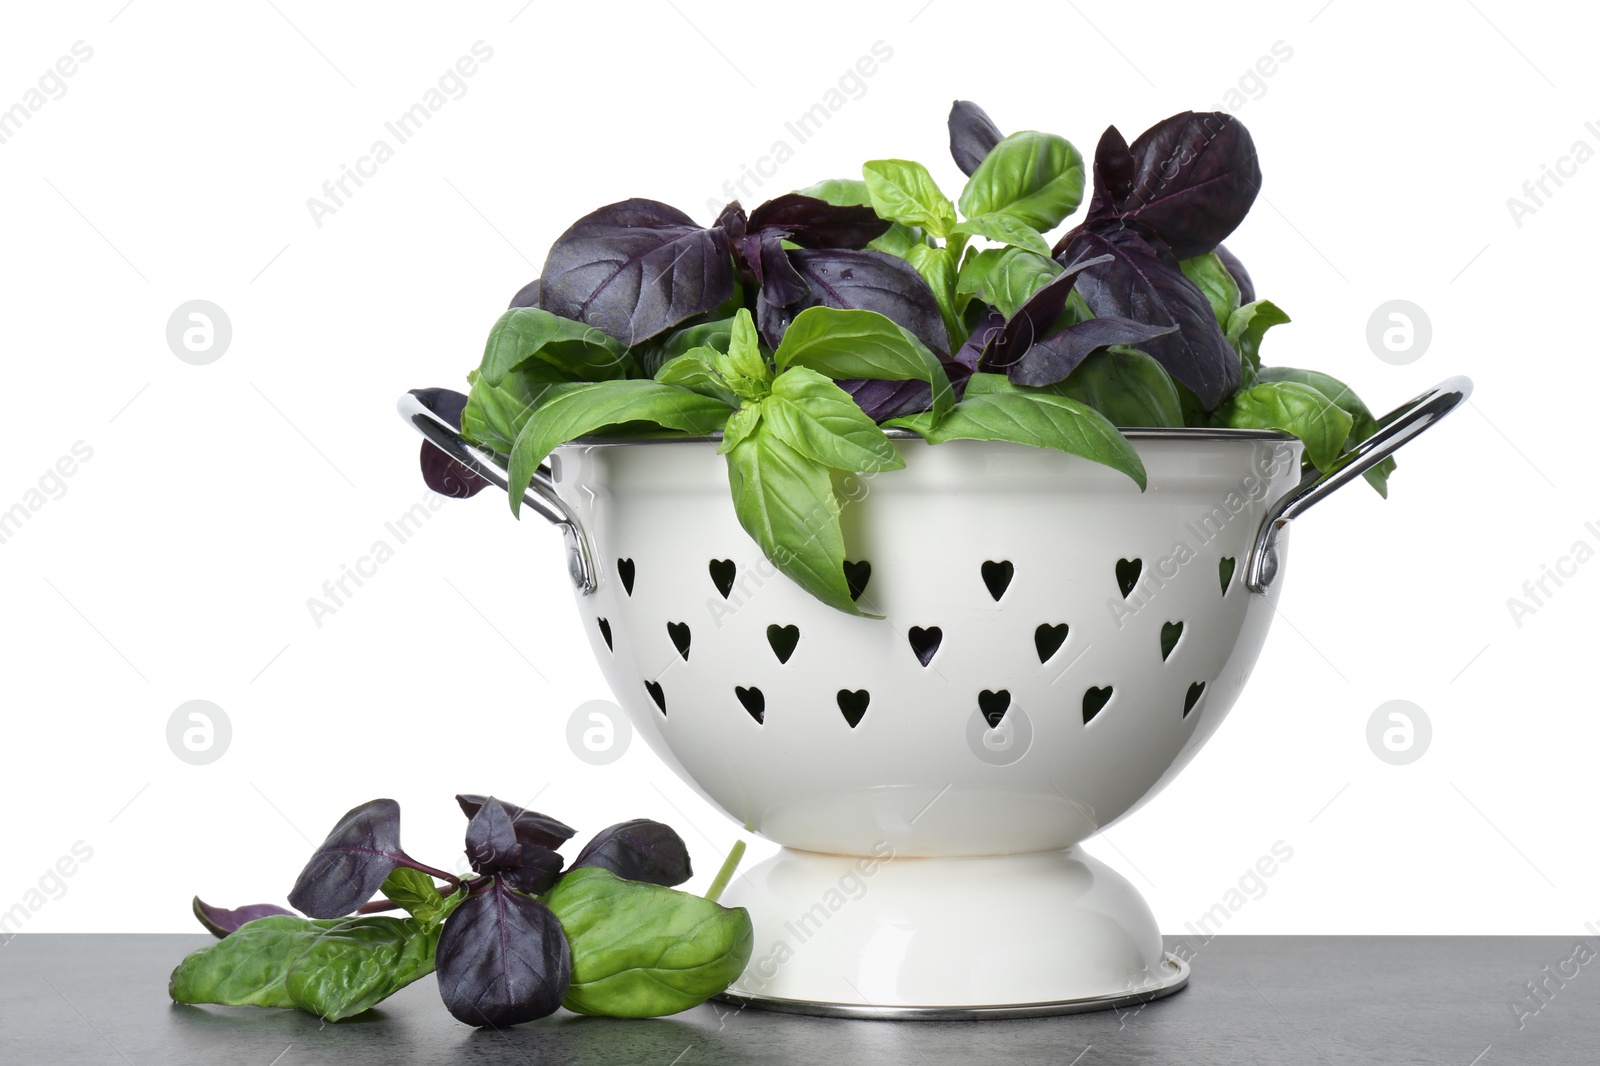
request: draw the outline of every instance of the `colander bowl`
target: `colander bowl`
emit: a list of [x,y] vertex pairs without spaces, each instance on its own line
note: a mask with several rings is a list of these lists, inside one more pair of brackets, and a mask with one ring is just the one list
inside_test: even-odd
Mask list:
[[[1247,681],[1271,624],[1286,555],[1288,522],[1449,412],[1471,388],[1454,378],[1404,406],[1340,469],[1302,476],[1299,441],[1271,432],[1212,430],[1127,430],[1149,476],[1145,492],[1114,470],[1057,452],[1004,443],[958,441],[931,447],[911,434],[896,435],[904,469],[839,481],[850,583],[867,618],[836,612],[781,575],[739,525],[713,439],[585,439],[557,449],[526,500],[565,530],[579,614],[604,675],[635,728],[665,762],[743,828],[784,846],[778,855],[736,879],[724,900],[752,910],[756,955],[730,995],[762,1006],[816,1013],[927,1017],[1067,1012],[1145,1000],[1182,988],[1188,967],[1163,951],[1157,924],[1132,886],[1077,845],[1153,797],[1215,731]],[[446,452],[504,485],[497,458],[474,449],[412,401],[402,413]],[[1007,918],[973,930],[975,908]]]

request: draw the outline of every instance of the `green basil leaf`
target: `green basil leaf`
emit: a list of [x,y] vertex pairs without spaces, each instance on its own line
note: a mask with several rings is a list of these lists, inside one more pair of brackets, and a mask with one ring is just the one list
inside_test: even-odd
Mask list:
[[1393,456],[1389,456],[1364,472],[1363,477],[1379,494],[1382,498],[1386,499],[1388,479],[1394,472],[1397,466]]
[[560,921],[571,947],[572,975],[564,1006],[575,1013],[621,1017],[653,1017],[685,1011],[726,990],[747,966],[753,947],[753,932],[747,910],[727,907],[671,888],[624,880],[602,868],[582,868],[567,873],[546,900]]
[[908,226],[898,222],[891,222],[888,230],[881,236],[868,243],[867,249],[906,258],[916,247],[933,247],[920,227]]
[[881,218],[921,228],[936,237],[947,237],[956,223],[955,207],[939,188],[923,164],[905,160],[887,159],[866,162],[862,168],[871,206]]
[[1352,417],[1316,388],[1293,381],[1262,382],[1249,389],[1237,393],[1213,414],[1214,424],[1231,428],[1268,429],[1289,433],[1301,439],[1313,464],[1323,470],[1329,470],[1340,454],[1353,424]]
[[655,376],[666,363],[695,348],[708,347],[720,352],[727,349],[731,336],[733,317],[731,313],[726,317],[701,322],[671,331],[628,350],[647,376]]
[[592,381],[626,377],[632,360],[617,342],[598,328],[570,320],[538,308],[513,308],[502,314],[491,330],[479,370],[490,385],[499,385],[506,374],[535,359],[561,371],[572,379]]
[[248,922],[222,940],[194,952],[182,960],[169,977],[169,996],[177,1002],[192,1004],[248,1005],[287,1008],[296,1006],[284,983],[291,964],[323,933],[349,919],[311,919],[288,915],[275,915]]
[[956,290],[958,297],[980,295],[1002,258],[1011,249],[1001,248],[981,248],[971,247],[967,251],[958,271]]
[[809,459],[842,472],[873,472],[904,467],[904,461],[895,445],[853,399],[830,379],[804,367],[792,367],[776,377],[770,396],[762,404],[767,427],[787,444]]
[[647,378],[557,385],[551,388],[522,429],[511,450],[509,496],[513,513],[519,513],[522,497],[540,463],[555,447],[599,429],[631,422],[651,423],[664,429],[704,436],[721,429],[731,411],[722,401]]
[[1219,325],[1226,329],[1231,315],[1240,308],[1241,293],[1237,283],[1216,252],[1212,251],[1204,255],[1182,260],[1179,265],[1185,276],[1198,287],[1208,300]]
[[727,454],[751,433],[755,430],[762,417],[765,400],[743,404],[729,419],[723,429],[723,439],[719,444],[717,450],[718,454]]
[[804,456],[778,437],[764,421],[727,453],[730,485],[739,522],[778,569],[823,602],[849,614],[862,614],[852,597],[843,571],[844,541],[839,515],[840,510],[828,468]]
[[1128,475],[1143,490],[1146,486],[1146,471],[1131,445],[1104,416],[1076,400],[1039,391],[972,391],[971,382],[984,375],[972,375],[964,399],[941,420],[919,415],[891,420],[884,425],[912,428],[934,445],[956,439],[1006,441],[1059,450],[1101,463]]
[[1053,391],[1057,386],[1047,386],[1039,388],[1018,385],[1011,382],[1005,373],[976,372],[969,376],[964,392],[964,397],[968,398],[999,393],[1016,393]]
[[[368,915],[347,920],[321,933],[290,965],[285,977],[285,987],[294,1005],[330,1022],[359,1014],[409,984],[433,971],[435,951],[442,928],[442,917],[433,921]],[[449,900],[445,913],[465,897],[459,892]]]
[[1079,401],[1095,409],[1120,428],[1180,427],[1184,425],[1183,413],[1175,385],[1165,368],[1151,356],[1134,348],[1114,346],[1092,354],[1064,380],[1054,387],[1060,394]]
[[[428,885],[438,904],[427,919],[378,916],[326,919],[281,915],[250,921],[226,938],[185,958],[171,974],[168,993],[176,1002],[299,1008],[333,1022],[359,1013],[433,970],[434,952],[444,919],[465,894],[441,897]],[[403,894],[418,887],[385,883]]]
[[879,313],[857,309],[843,310],[819,306],[803,310],[789,326],[774,356],[780,371],[792,366],[803,366],[834,379],[920,380],[930,382],[934,413],[941,414],[949,410],[953,400],[949,380],[938,358],[916,337]]
[[416,869],[405,867],[397,867],[388,874],[379,891],[381,896],[399,905],[413,917],[423,921],[440,921],[452,905],[448,902],[449,898],[439,892],[432,877]]
[[1243,364],[1259,371],[1261,367],[1259,349],[1263,334],[1270,326],[1287,323],[1291,320],[1282,310],[1268,300],[1258,300],[1240,307],[1228,316],[1225,329],[1226,338],[1239,354]]
[[[872,202],[866,182],[860,179],[827,179],[804,189],[797,190],[798,194],[817,198],[836,206],[871,206]],[[929,245],[921,228],[891,221],[888,231],[868,244],[866,248],[906,258],[913,247]]]
[[993,213],[971,217],[955,226],[951,232],[958,235],[981,236],[1005,245],[1024,249],[1047,258],[1050,253],[1050,247],[1040,232],[1027,224],[1003,213]]
[[871,201],[866,182],[860,179],[846,178],[825,179],[805,188],[796,190],[797,194],[819,199],[835,206],[855,206],[870,205]]
[[1048,256],[1017,248],[1000,249],[996,258],[979,277],[976,269],[970,282],[977,297],[998,310],[1008,319],[1040,289],[1062,273],[1064,268]]
[[[1344,446],[1346,452],[1377,432],[1379,424],[1368,407],[1350,387],[1334,377],[1323,373],[1284,367],[1263,367],[1260,371],[1260,381],[1295,381],[1315,388],[1352,417],[1352,427]],[[1387,498],[1387,480],[1397,467],[1392,455],[1364,472],[1363,476],[1382,497]]]
[[761,352],[757,330],[750,312],[741,308],[733,320],[726,354],[718,358],[716,365],[731,389],[742,397],[756,399],[765,394],[765,385],[771,381],[772,371]]
[[727,386],[720,374],[715,369],[715,364],[722,354],[712,347],[696,347],[669,360],[661,366],[654,376],[654,380],[662,384],[672,385],[737,406],[740,400]]
[[571,382],[570,378],[556,368],[540,363],[530,363],[505,375],[498,385],[490,385],[484,376],[475,370],[469,377],[472,383],[467,402],[462,411],[462,432],[467,439],[497,453],[509,454],[517,436],[550,386]]
[[989,151],[967,182],[959,198],[960,211],[970,220],[993,214],[1004,214],[1040,232],[1051,230],[1075,210],[1081,201],[1085,180],[1083,158],[1064,137],[1033,131],[1022,131],[1004,138]]
[[955,291],[957,272],[950,249],[921,245],[910,248],[904,257],[928,283],[945,323],[952,349],[958,349],[965,337],[965,331],[955,306]]

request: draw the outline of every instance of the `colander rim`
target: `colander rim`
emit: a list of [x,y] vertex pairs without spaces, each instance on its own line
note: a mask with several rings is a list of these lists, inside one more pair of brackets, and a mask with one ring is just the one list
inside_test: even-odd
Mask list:
[[[1178,440],[1193,443],[1238,441],[1294,442],[1298,439],[1290,434],[1273,430],[1195,427],[1152,428],[1121,429],[1122,436],[1134,441]],[[589,447],[709,443],[722,441],[723,433],[719,431],[711,434],[694,436],[663,434],[620,437],[597,435],[579,436],[560,447],[579,445]],[[892,440],[922,440],[921,435],[911,430],[895,427],[884,427],[884,433]],[[994,443],[974,441],[970,443]]]

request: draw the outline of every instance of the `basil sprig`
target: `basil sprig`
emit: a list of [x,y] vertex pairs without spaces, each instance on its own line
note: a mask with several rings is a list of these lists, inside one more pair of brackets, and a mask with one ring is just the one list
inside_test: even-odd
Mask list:
[[[645,818],[617,824],[595,835],[566,870],[558,850],[575,832],[554,818],[489,797],[462,794],[457,801],[467,816],[466,853],[475,876],[464,879],[415,861],[399,845],[399,807],[391,800],[374,800],[349,811],[309,860],[289,898],[306,916],[266,904],[224,911],[195,901],[197,916],[221,940],[186,957],[170,976],[169,993],[176,1002],[297,1008],[334,1022],[360,1013],[437,968],[440,996],[453,1016],[469,1025],[501,1027],[545,1017],[563,1004],[581,1013],[644,1017],[683,1011],[722,991],[743,971],[751,952],[752,932],[747,912],[715,903],[744,848],[737,845],[705,898],[672,889],[692,875],[687,848],[673,829]],[[408,917],[372,913],[400,909]]]

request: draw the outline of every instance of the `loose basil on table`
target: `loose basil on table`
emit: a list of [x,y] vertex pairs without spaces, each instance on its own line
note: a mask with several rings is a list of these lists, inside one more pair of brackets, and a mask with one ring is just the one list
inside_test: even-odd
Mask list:
[[[399,845],[399,805],[388,799],[375,800],[348,811],[309,860],[288,897],[306,916],[267,903],[226,910],[194,900],[195,915],[221,940],[186,957],[172,973],[168,993],[179,1003],[299,1008],[332,1022],[358,1014],[435,970],[441,998],[454,1017],[470,1025],[499,1027],[538,1019],[565,1005],[581,1013],[644,1017],[683,1011],[726,989],[747,963],[753,936],[747,912],[715,902],[744,849],[738,844],[704,898],[672,889],[692,875],[687,848],[673,829],[645,818],[619,823],[595,835],[566,869],[559,850],[576,832],[558,820],[490,797],[463,794],[456,799],[468,818],[465,853],[474,876],[460,877],[413,860]],[[407,918],[375,913],[403,909]]]
[[[840,475],[892,471],[906,461],[881,426],[915,430],[930,444],[973,438],[1053,448],[1118,469],[1142,489],[1145,472],[1120,430],[1147,426],[1276,429],[1304,440],[1308,465],[1334,469],[1380,427],[1350,387],[1327,374],[1262,365],[1262,336],[1289,317],[1258,293],[1242,262],[1220,243],[1235,233],[1257,197],[1262,177],[1254,141],[1241,122],[1224,113],[1179,112],[1128,141],[1114,125],[1100,135],[1090,164],[1066,138],[1037,130],[1004,131],[976,103],[956,101],[948,115],[949,148],[962,183],[947,193],[932,168],[910,159],[868,160],[857,177],[830,178],[747,209],[731,202],[707,226],[656,200],[632,199],[600,208],[571,226],[552,246],[541,277],[523,287],[491,331],[468,396],[424,389],[417,395],[480,446],[509,457],[512,508],[551,449],[583,435],[721,436],[735,512],[744,528],[779,569],[825,603],[849,614],[870,614],[871,601],[853,599],[842,569],[847,552],[836,485]],[[484,482],[424,447],[425,477],[439,491],[471,496]],[[1364,476],[1383,495],[1394,463],[1385,461]]]

